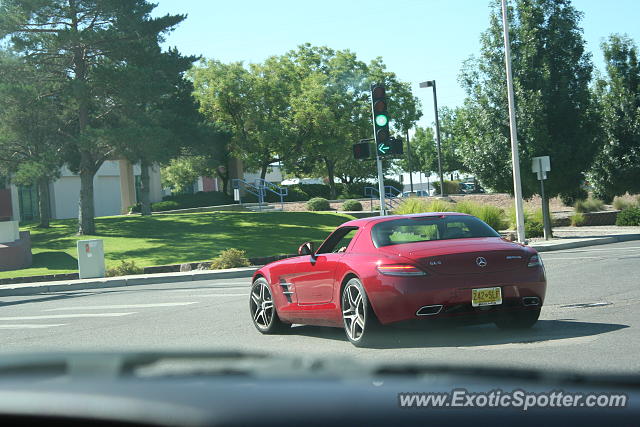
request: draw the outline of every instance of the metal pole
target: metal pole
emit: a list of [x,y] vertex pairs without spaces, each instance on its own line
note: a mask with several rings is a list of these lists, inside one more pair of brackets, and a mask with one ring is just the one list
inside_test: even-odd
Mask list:
[[515,112],[515,106],[512,76],[510,47],[509,38],[506,0],[502,0],[502,9],[505,55],[505,62],[507,78],[508,99],[511,145],[515,203],[518,241],[524,244],[526,238],[525,233],[522,194],[520,175],[519,158],[516,123]]
[[[545,240],[549,240],[552,236],[552,232],[549,211],[549,206],[548,201],[545,195],[544,186],[544,179],[541,179],[540,180],[541,188],[542,208],[543,214],[544,236]],[[542,168],[542,161],[543,160],[539,159],[539,173],[540,178],[543,178],[545,176]]]
[[436,130],[437,150],[438,156],[438,163],[440,182],[440,194],[442,198],[445,194],[444,193],[444,184],[442,168],[441,142],[440,137],[440,133],[438,113],[437,103],[436,82],[434,79],[432,82],[434,101],[435,118]]
[[410,191],[413,192],[414,190],[412,175],[412,159],[410,143],[409,134],[408,128],[406,131],[407,152],[407,156],[409,173],[410,187]]
[[377,148],[376,149],[376,158],[378,178],[379,182],[378,186],[379,190],[380,210],[380,216],[386,215],[385,197],[384,180],[382,162],[378,155]]

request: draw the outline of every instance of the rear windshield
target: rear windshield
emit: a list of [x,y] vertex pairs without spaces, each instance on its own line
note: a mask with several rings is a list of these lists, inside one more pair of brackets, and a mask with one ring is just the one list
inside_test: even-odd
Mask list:
[[372,228],[372,238],[375,246],[380,247],[398,244],[427,241],[484,237],[500,237],[498,233],[484,222],[472,216],[451,215],[453,216],[431,216],[397,219],[379,223]]

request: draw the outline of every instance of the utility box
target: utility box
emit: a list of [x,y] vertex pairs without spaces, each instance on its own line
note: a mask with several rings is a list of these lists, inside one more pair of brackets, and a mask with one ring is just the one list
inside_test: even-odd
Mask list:
[[91,278],[100,278],[105,276],[105,264],[104,257],[103,240],[97,239],[92,240],[81,240],[77,241],[78,265],[80,279]]

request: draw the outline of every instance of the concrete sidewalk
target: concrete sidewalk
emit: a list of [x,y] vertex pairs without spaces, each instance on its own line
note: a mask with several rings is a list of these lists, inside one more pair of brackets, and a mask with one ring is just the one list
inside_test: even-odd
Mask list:
[[[198,270],[186,272],[163,273],[140,275],[124,276],[109,278],[73,280],[63,281],[0,285],[0,296],[25,296],[50,292],[60,292],[153,284],[192,281],[209,280],[231,278],[245,278],[249,279],[260,266],[222,270]],[[640,240],[640,227],[626,227],[603,226],[599,227],[554,227],[554,238],[548,241],[533,238],[528,244],[538,251],[543,252],[593,246],[635,240]]]

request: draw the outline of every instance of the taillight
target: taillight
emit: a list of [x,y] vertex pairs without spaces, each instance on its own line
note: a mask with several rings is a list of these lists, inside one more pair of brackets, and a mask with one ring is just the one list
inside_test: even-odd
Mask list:
[[535,255],[531,256],[528,263],[528,267],[534,267],[541,266],[542,264],[542,262],[539,256],[538,255]]
[[392,265],[378,265],[377,269],[381,274],[395,276],[422,276],[427,273],[412,265],[406,264],[394,264]]

